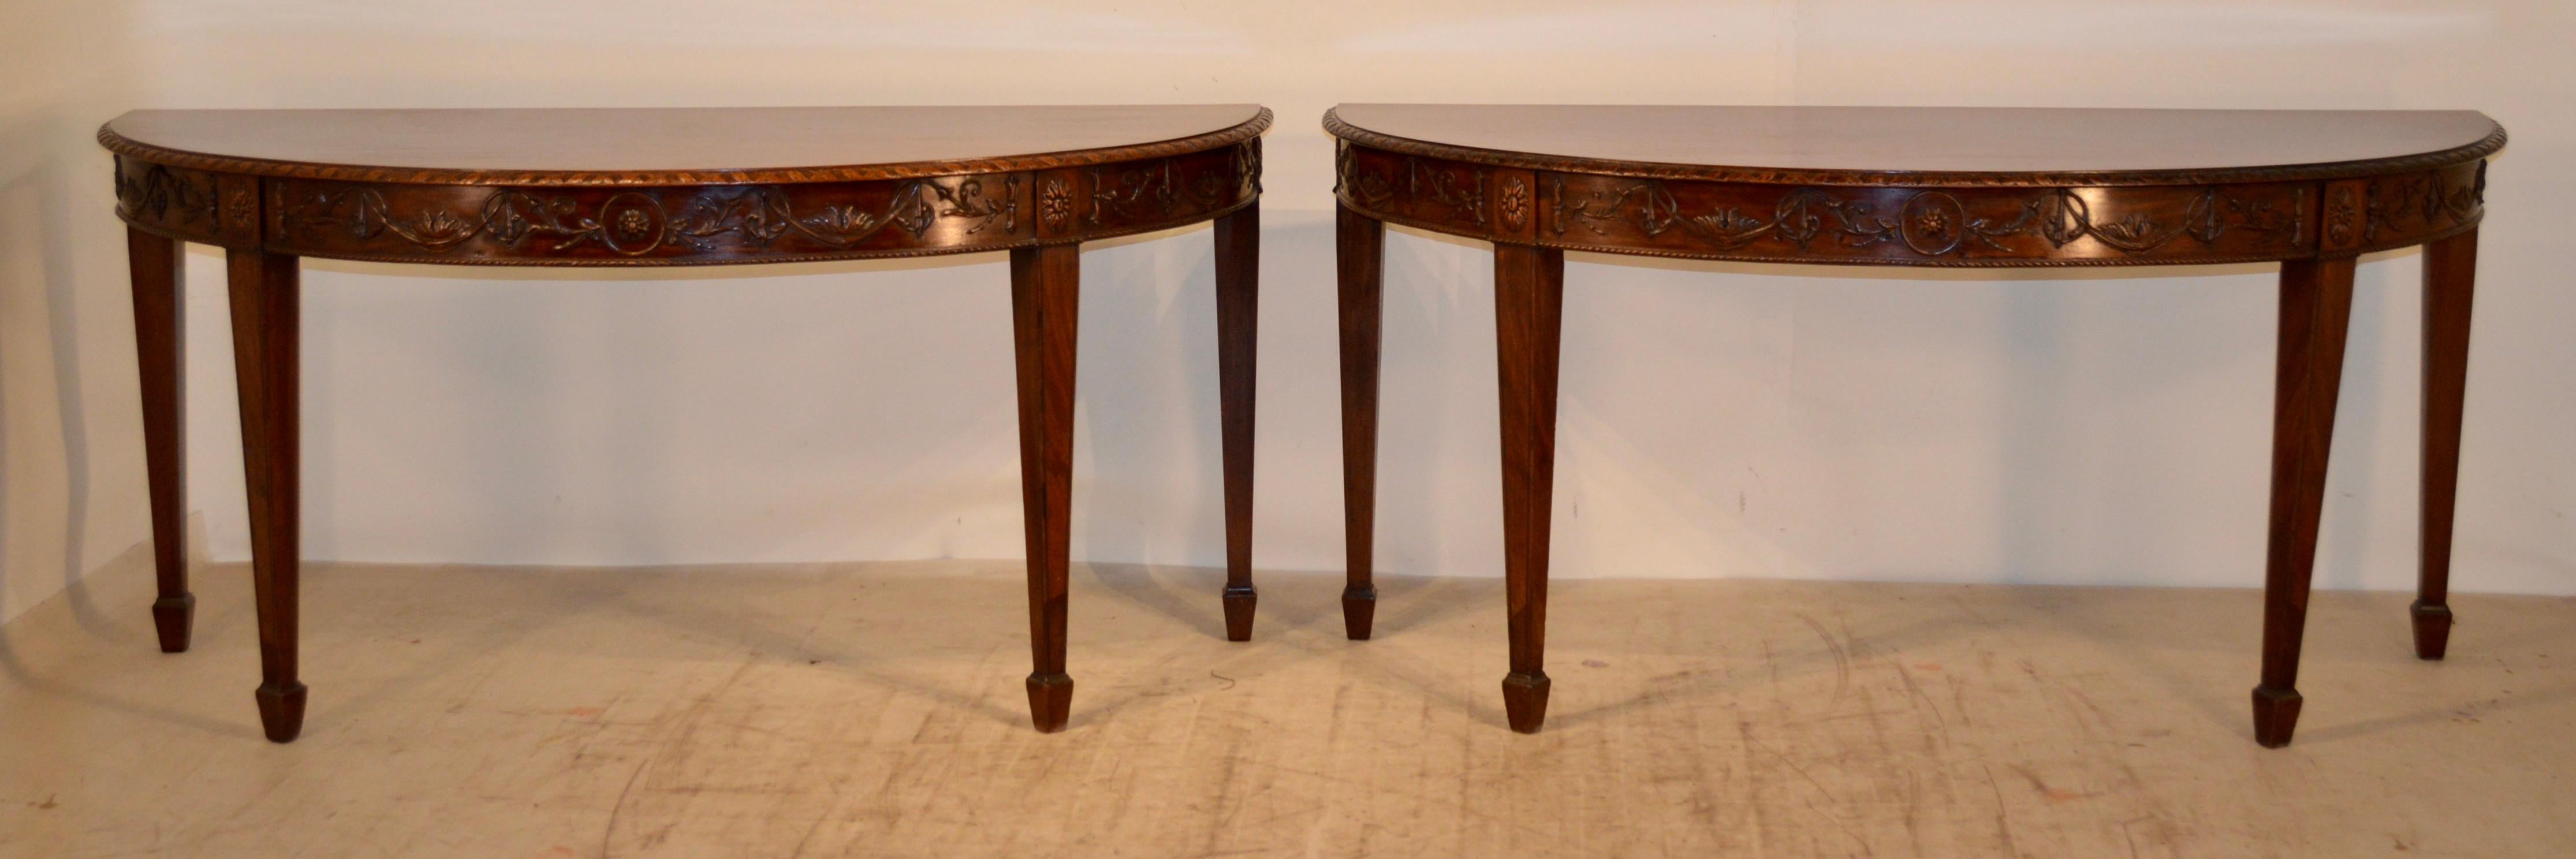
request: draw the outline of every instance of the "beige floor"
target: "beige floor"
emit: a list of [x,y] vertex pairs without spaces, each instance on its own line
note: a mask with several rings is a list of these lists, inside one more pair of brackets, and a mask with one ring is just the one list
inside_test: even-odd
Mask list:
[[256,674],[245,574],[236,566],[202,571],[197,651],[165,657],[151,648],[139,565],[126,564],[0,630],[0,856],[491,857],[670,856],[1562,856],[2487,857],[2576,855],[2576,600],[2465,596],[2449,664],[2409,658],[2401,595],[2318,594],[2309,639],[2306,721],[2292,749],[2265,752],[2248,738],[2258,599],[2254,592],[1738,582],[1563,581],[1552,604],[1554,704],[1544,735],[1509,734],[1498,706],[1504,652],[1498,582],[1389,579],[1376,642],[1342,640],[1333,576],[1267,574],[1256,643],[1222,642],[1211,570],[1080,567],[1073,596],[1074,722],[1059,736],[1029,731],[1022,694],[1026,629],[1015,563],[944,562],[683,571],[509,570],[322,566],[308,572],[305,674],[314,691],[305,738],[285,747],[260,740],[250,695]]

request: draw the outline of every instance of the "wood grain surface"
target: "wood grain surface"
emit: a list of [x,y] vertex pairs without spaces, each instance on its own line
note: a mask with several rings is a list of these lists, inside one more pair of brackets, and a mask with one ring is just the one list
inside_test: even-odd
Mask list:
[[[1231,105],[791,107],[757,108],[146,110],[119,115],[100,130],[108,149],[158,163],[263,176],[456,184],[615,185],[882,179],[1096,164],[1208,148],[1251,138],[1267,126],[1267,111],[1256,104]],[[1171,143],[1168,152],[1139,151]]]
[[1836,184],[1840,174],[1872,174],[1859,182],[1918,185],[1993,184],[2007,174],[2026,174],[2038,185],[2233,181],[2209,177],[2260,170],[2262,179],[2323,178],[2386,172],[2410,158],[2433,157],[2425,166],[2473,159],[2502,146],[2502,127],[2476,111],[2374,111],[1754,106],[1343,104],[1327,113],[1327,127],[1379,149],[1516,166],[1679,178]]

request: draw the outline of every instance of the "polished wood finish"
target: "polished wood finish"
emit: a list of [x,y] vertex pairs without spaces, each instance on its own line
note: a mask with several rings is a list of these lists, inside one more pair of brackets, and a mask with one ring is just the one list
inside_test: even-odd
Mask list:
[[1075,247],[1057,245],[1014,250],[1011,254],[1014,343],[1034,669],[1026,681],[1035,725],[1040,732],[1060,731],[1067,719],[1073,683],[1065,670],[1067,590],[1079,262]]
[[1542,724],[1550,682],[1543,667],[1564,265],[1562,250],[1498,243],[1494,260],[1507,614],[1510,645],[1510,673],[1502,680],[1508,720],[1514,731],[1534,734]]
[[1266,109],[1250,104],[1213,105],[644,108],[240,110],[142,110],[121,115],[100,129],[107,148],[158,163],[215,171],[298,178],[450,184],[617,186],[835,181],[919,177],[1098,165],[1222,148],[1252,138],[1267,124]]
[[266,735],[273,742],[289,742],[300,733],[307,691],[298,678],[299,588],[299,269],[297,259],[250,249],[232,249],[226,254],[243,444],[256,607],[262,666],[262,683],[255,691]]
[[1383,224],[1337,204],[1337,240],[1339,347],[1345,508],[1347,580],[1342,600],[1347,639],[1365,640],[1371,637],[1377,592],[1373,580],[1373,541],[1378,399],[1381,348]]
[[573,110],[139,111],[109,122],[98,136],[114,156],[117,214],[129,225],[160,598],[153,608],[165,650],[185,649],[190,605],[184,571],[178,245],[188,240],[228,249],[263,667],[258,699],[267,736],[282,743],[299,734],[307,692],[297,672],[297,265],[304,256],[411,263],[570,266],[728,264],[1003,251],[1011,254],[1034,664],[1027,686],[1036,727],[1053,732],[1067,722],[1072,684],[1064,668],[1078,247],[1085,241],[1215,220],[1229,577],[1223,596],[1229,638],[1247,638],[1251,623],[1250,531],[1260,143],[1270,112],[1253,105]]
[[1086,241],[1197,223],[1249,204],[1255,195],[1247,179],[1258,143],[1244,142],[1221,149],[1078,169],[801,184],[577,187],[388,184],[276,178],[268,185],[273,216],[263,230],[268,248],[311,256],[423,263],[543,265],[684,265],[923,255]]
[[1381,221],[1495,242],[1512,669],[1504,693],[1513,728],[1537,730],[1548,687],[1541,663],[1562,250],[1725,260],[1868,265],[2023,267],[2281,261],[2282,319],[2262,677],[2254,698],[2259,742],[2287,743],[2302,701],[2294,688],[2356,256],[2374,251],[2426,244],[2426,398],[2423,587],[2415,614],[2418,655],[2438,659],[2451,621],[2446,596],[2475,241],[2489,156],[2504,145],[2504,130],[2474,111],[2396,112],[1426,105],[1340,105],[1323,118],[1338,142],[1346,495],[1352,589],[1370,581]]
[[2470,161],[2499,149],[2504,137],[2495,122],[2475,111],[2356,111],[1778,106],[1504,105],[1344,104],[1327,113],[1327,130],[1370,148],[1501,166],[1660,178],[1798,184],[1938,186],[2016,184],[2201,184],[2384,175],[2391,165],[2429,167]]
[[2416,651],[2421,660],[2443,659],[2453,618],[2447,601],[2471,315],[2473,299],[2477,232],[2473,230],[2426,245],[2423,262],[2423,406],[2419,567],[2419,595],[2411,610]]
[[1217,322],[1227,580],[1221,594],[1227,638],[1238,642],[1250,640],[1257,595],[1251,579],[1252,518],[1257,334],[1259,209],[1257,201],[1215,220]]
[[189,590],[184,539],[185,498],[184,393],[184,256],[177,241],[129,227],[128,241],[157,593],[152,612],[161,649],[167,653],[185,652],[190,645],[195,599]]
[[2267,547],[2262,682],[2254,691],[2256,739],[2268,748],[2288,744],[2302,700],[2294,688],[2308,601],[2351,306],[2354,257],[2285,263],[2281,273],[2269,532]]
[[[1225,215],[1257,198],[1261,133],[1270,115],[1258,106],[1104,107],[1102,116],[1084,118],[1085,107],[384,111],[140,111],[114,119],[99,132],[102,144],[118,155],[120,214],[138,228],[175,238],[303,256],[434,264],[579,265],[692,265],[925,255],[1085,241],[1181,226]],[[444,129],[421,140],[411,133],[432,125]]]
[[[1681,164],[1551,152],[1511,152],[1398,136],[1343,119],[1400,112],[1413,106],[1357,105],[1327,114],[1326,127],[1342,137],[1338,188],[1343,202],[1374,218],[1443,232],[1575,250],[1725,260],[1945,266],[2081,266],[2268,261],[2419,245],[2473,228],[2480,214],[2484,157],[2503,145],[2503,130],[2475,113],[2232,111],[1891,110],[1892,120],[1859,121],[1871,109],[1443,107],[1477,117],[1419,125],[1476,129],[1471,139],[1507,142],[1522,138],[1493,130],[1526,120],[1550,128],[1533,139],[1561,144],[1616,139],[1618,151],[1796,156],[1789,167],[1746,161]],[[2212,167],[2176,168],[2155,150],[2102,141],[2167,138],[2148,129],[2171,126],[2208,138],[2191,151],[2240,152],[2250,160]],[[2357,147],[2327,131],[2374,128],[2396,137]],[[1921,122],[1920,135],[1883,134],[1856,141],[1837,134]],[[1975,143],[2014,152],[2021,137],[2048,157],[1958,151]],[[2097,142],[2111,151],[2095,161],[2052,153]],[[1851,164],[1898,163],[1912,150],[1929,165],[1871,170]],[[2439,140],[2444,148],[2408,153],[2406,143]],[[2380,151],[2392,154],[2365,160],[2326,160]],[[1628,111],[1653,120],[1610,121]]]

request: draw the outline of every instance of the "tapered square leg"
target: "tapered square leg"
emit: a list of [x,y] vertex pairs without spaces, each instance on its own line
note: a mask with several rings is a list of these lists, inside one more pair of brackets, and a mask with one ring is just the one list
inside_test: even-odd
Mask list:
[[152,613],[161,651],[168,653],[184,652],[190,645],[195,598],[189,590],[184,540],[185,492],[184,391],[184,258],[180,242],[129,227],[128,244],[140,385],[146,467],[157,591]]
[[2477,231],[2473,230],[2428,244],[2423,256],[2424,326],[2422,461],[2419,558],[2419,596],[2410,609],[2415,648],[2420,659],[2437,660],[2444,658],[2453,616],[2447,601],[2460,444],[2476,261]]
[[1373,583],[1373,540],[1377,418],[1381,345],[1383,223],[1337,205],[1337,253],[1347,580],[1342,602],[1347,638],[1364,641],[1371,636],[1377,593]]
[[1221,596],[1228,640],[1249,641],[1257,599],[1251,576],[1251,559],[1258,284],[1259,210],[1257,201],[1215,221],[1217,314],[1224,497],[1227,555],[1227,581]]
[[1562,299],[1563,255],[1559,250],[1506,244],[1495,247],[1496,306],[1506,580],[1511,670],[1504,683],[1507,714],[1512,730],[1534,734],[1543,723],[1549,682],[1543,666]]
[[1024,514],[1034,670],[1027,680],[1034,726],[1041,732],[1061,731],[1068,717],[1073,681],[1065,672],[1067,591],[1079,261],[1078,245],[1064,244],[1015,249],[1011,253],[1013,322]]
[[2302,701],[2295,687],[2350,311],[2354,259],[2285,262],[2281,275],[2276,397],[2261,680],[2253,695],[2257,742],[2267,747],[2280,747],[2290,742]]
[[242,428],[255,595],[263,674],[257,697],[265,731],[271,741],[288,743],[300,733],[307,689],[298,679],[299,451],[298,403],[299,287],[297,258],[241,248],[228,251],[228,277]]

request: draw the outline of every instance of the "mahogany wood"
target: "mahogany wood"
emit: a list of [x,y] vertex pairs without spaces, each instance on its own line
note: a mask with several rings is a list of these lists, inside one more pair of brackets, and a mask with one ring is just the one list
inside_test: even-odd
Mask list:
[[2420,595],[2411,608],[2415,646],[2419,659],[2442,660],[2453,618],[2447,599],[2474,282],[2477,231],[2473,230],[2426,245],[2423,261],[2424,287],[2424,327],[2422,461],[2419,562]]
[[414,263],[583,266],[725,264],[1000,251],[1011,253],[1034,665],[1028,684],[1034,724],[1048,732],[1066,724],[1072,687],[1064,662],[1078,245],[1089,240],[1216,220],[1228,566],[1224,603],[1230,638],[1248,637],[1254,601],[1249,567],[1260,140],[1271,114],[1255,105],[1172,106],[389,111],[139,111],[109,122],[98,137],[113,152],[118,215],[129,225],[160,597],[153,608],[165,650],[186,648],[190,607],[184,570],[178,242],[193,241],[228,248],[263,668],[258,700],[267,736],[282,743],[298,735],[307,693],[297,674],[297,264],[305,256]]
[[1366,640],[1371,636],[1377,592],[1373,582],[1373,538],[1379,372],[1381,348],[1383,224],[1344,206],[1337,206],[1337,237],[1338,291],[1347,572],[1347,584],[1342,599],[1347,639]]
[[2293,261],[2284,265],[2280,278],[2279,334],[2266,588],[2262,682],[2254,692],[2256,738],[2267,748],[2288,744],[2302,700],[2295,686],[2350,312],[2355,258]]
[[1013,250],[1011,257],[1013,318],[1034,669],[1027,682],[1035,726],[1044,733],[1062,729],[1068,716],[1072,681],[1065,671],[1067,588],[1079,263],[1075,246],[1054,245]]
[[1590,251],[1730,260],[1958,266],[2109,265],[2267,261],[2418,245],[2472,228],[2480,214],[2484,157],[2503,145],[2503,129],[2475,112],[2157,111],[1964,109],[1605,107],[1344,105],[1326,115],[1326,128],[1342,138],[1338,195],[1370,217],[1449,233]]
[[2287,743],[2301,703],[2294,685],[2356,255],[2426,244],[2426,404],[2422,592],[2414,612],[2418,655],[2439,658],[2451,620],[2446,598],[2475,245],[2489,156],[2504,145],[2504,130],[2477,112],[2208,111],[1449,105],[1340,105],[1323,122],[1337,138],[1347,547],[1355,593],[1370,581],[1382,221],[1495,242],[1512,672],[1504,685],[1507,714],[1515,730],[1538,728],[1548,685],[1541,667],[1558,314],[1563,250],[1707,259],[1837,264],[2006,267],[2282,261],[2282,318],[2262,677],[2254,699],[2259,742]]
[[2504,137],[2496,122],[2474,111],[2354,111],[1791,106],[1343,104],[1326,113],[1326,130],[1370,148],[1499,166],[1658,178],[1785,184],[1938,186],[2016,184],[2191,185],[2372,176],[2474,160],[2501,147]]
[[1257,336],[1259,210],[1257,201],[1215,220],[1216,291],[1224,506],[1227,555],[1227,580],[1221,595],[1227,639],[1238,642],[1250,640],[1257,595],[1251,577],[1255,391]]
[[1253,138],[1268,124],[1267,109],[1251,104],[1096,106],[846,106],[842,107],[236,110],[149,110],[129,112],[105,124],[99,136],[109,149],[156,163],[213,171],[299,178],[444,184],[615,186],[790,183],[921,177],[1100,165],[1218,149]]
[[128,240],[157,592],[152,611],[160,647],[166,653],[184,652],[190,645],[195,598],[188,588],[183,522],[185,513],[184,378],[184,256],[177,241],[129,227]]
[[[1216,218],[1256,199],[1266,108],[1183,105],[1105,108],[916,108],[411,111],[141,111],[119,117],[100,130],[101,143],[117,154],[119,213],[135,227],[178,239],[303,256],[434,264],[577,265],[696,265],[941,254],[1090,240],[1175,227]],[[908,160],[879,163],[856,160],[873,154]]]
[[1510,647],[1510,672],[1502,682],[1508,720],[1514,731],[1534,734],[1543,722],[1550,681],[1543,669],[1543,658],[1563,283],[1563,251],[1500,243],[1495,247],[1495,286],[1507,612]]
[[307,689],[298,679],[299,585],[299,270],[297,259],[246,248],[228,251],[228,277],[241,417],[256,606],[263,677],[256,694],[266,736],[274,742],[289,742],[300,733]]

